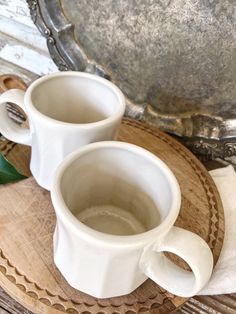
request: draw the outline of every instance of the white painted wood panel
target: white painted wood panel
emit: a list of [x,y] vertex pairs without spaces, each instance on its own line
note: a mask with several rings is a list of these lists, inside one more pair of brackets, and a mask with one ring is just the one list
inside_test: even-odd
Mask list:
[[46,56],[41,52],[29,46],[25,45],[21,42],[2,33],[0,33],[0,58],[1,58],[28,70],[39,75],[43,75],[48,73],[57,72],[58,70],[56,66],[53,62],[51,58]]
[[58,71],[49,54],[46,43],[46,39],[41,35],[31,19],[28,6],[25,0],[0,0],[0,58],[36,74],[37,75],[42,75]]
[[30,17],[28,6],[26,0],[0,0],[0,15],[7,18],[12,19],[33,28],[35,27]]
[[11,74],[16,75],[23,79],[23,81],[27,84],[31,83],[34,80],[38,78],[38,77],[39,76],[34,73],[11,63],[5,60],[0,58],[0,75],[7,74]]
[[33,28],[12,19],[1,16],[0,17],[0,32],[4,33],[22,42],[22,46],[24,44],[29,45],[41,51],[46,55],[49,56],[45,38],[43,37],[35,26],[35,24]]

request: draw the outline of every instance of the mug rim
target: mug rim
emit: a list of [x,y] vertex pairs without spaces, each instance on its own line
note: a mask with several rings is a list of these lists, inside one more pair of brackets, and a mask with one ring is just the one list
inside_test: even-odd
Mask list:
[[[163,236],[164,237],[169,231],[174,224],[179,214],[181,203],[181,192],[179,184],[175,176],[168,166],[158,157],[149,151],[139,146],[129,143],[118,141],[100,141],[102,142],[97,142],[86,145],[78,149],[67,156],[58,167],[54,176],[51,191],[51,199],[56,213],[57,219],[62,220],[76,234],[98,244],[114,245],[119,246],[142,245],[148,241],[154,243]],[[133,152],[143,156],[153,162],[164,171],[165,177],[167,178],[173,197],[169,212],[162,222],[157,226],[145,232],[133,235],[116,235],[104,233],[93,229],[78,220],[71,212],[65,202],[61,190],[61,180],[64,173],[69,166],[77,159],[85,153],[101,148],[122,148]]]
[[[124,95],[120,89],[113,83],[104,78],[98,76],[94,74],[87,73],[78,71],[61,71],[54,73],[48,74],[37,79],[29,86],[25,93],[24,100],[27,109],[29,109],[32,114],[41,119],[45,122],[52,123],[55,125],[61,126],[68,127],[91,128],[107,125],[108,123],[112,123],[116,120],[123,116],[126,108],[126,104]],[[86,78],[101,83],[109,88],[114,93],[117,98],[118,102],[118,108],[117,112],[101,120],[93,122],[85,123],[72,123],[58,120],[50,117],[44,114],[37,109],[34,104],[32,98],[32,93],[35,88],[45,81],[53,79],[59,77],[66,77],[70,76]]]

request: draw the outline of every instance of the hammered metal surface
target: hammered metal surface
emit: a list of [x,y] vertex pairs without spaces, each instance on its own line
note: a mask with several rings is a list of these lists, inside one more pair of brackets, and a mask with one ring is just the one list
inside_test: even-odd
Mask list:
[[150,103],[161,113],[171,113],[178,114],[191,111],[213,112],[217,115],[228,118],[236,115],[236,91],[235,87],[236,77],[236,4],[234,0],[207,0],[168,0],[122,1],[104,0],[100,1],[74,0],[62,0],[61,3],[64,13],[68,19],[75,27],[75,36],[80,46],[86,51],[88,56],[104,67],[127,96],[136,103]]
[[217,0],[196,0],[121,1],[103,0],[99,1],[71,0],[27,0],[33,20],[41,32],[47,39],[48,48],[52,58],[60,70],[78,70],[96,74],[110,79],[122,89],[126,96],[127,104],[126,115],[135,119],[142,120],[155,127],[181,137],[185,145],[204,160],[219,158],[232,160],[236,154],[236,91],[234,87],[236,80],[236,4],[234,0],[221,1]]

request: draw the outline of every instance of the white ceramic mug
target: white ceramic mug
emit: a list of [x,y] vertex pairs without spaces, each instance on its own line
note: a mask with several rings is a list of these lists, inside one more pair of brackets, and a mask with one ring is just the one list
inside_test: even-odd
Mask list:
[[[181,202],[181,193],[177,180],[165,163],[151,153],[144,149],[128,143],[108,141],[90,144],[69,155],[62,163],[57,170],[54,178],[51,195],[56,214],[57,220],[54,236],[54,260],[56,265],[70,285],[92,296],[102,298],[118,296],[130,293],[145,281],[148,277],[167,290],[174,294],[184,297],[189,297],[196,294],[206,283],[210,278],[213,266],[213,257],[210,249],[204,240],[192,232],[173,226],[179,213]],[[179,268],[164,255],[165,251],[174,253],[186,261],[192,270],[191,272]]]
[[[59,163],[63,160],[66,155],[83,145],[93,142],[104,140],[114,140],[120,123],[125,110],[125,100],[121,91],[112,83],[104,79],[91,74],[76,72],[59,72],[59,73],[48,75],[38,79],[32,83],[26,92],[19,90],[10,90],[3,93],[0,97],[0,132],[7,138],[15,142],[31,146],[32,148],[30,167],[32,173],[39,185],[49,190],[54,172]],[[7,102],[15,103],[25,111],[29,121],[30,129],[24,129],[18,126],[8,116],[5,104]]]

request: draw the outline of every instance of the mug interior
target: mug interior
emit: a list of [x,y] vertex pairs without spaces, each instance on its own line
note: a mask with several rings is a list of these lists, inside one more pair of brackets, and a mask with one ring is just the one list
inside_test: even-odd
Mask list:
[[169,212],[173,201],[173,197],[169,181],[162,168],[157,165],[152,159],[146,158],[140,153],[120,147],[100,147],[82,154],[70,163],[63,172],[60,183],[61,194],[66,205],[73,215],[81,222],[93,229],[104,233],[116,235],[132,235],[142,233],[152,229],[158,226],[165,219]]
[[70,75],[66,74],[66,75],[55,76],[49,77],[36,85],[32,91],[31,98],[33,106],[42,114],[53,119],[69,123],[80,123],[80,124],[96,122],[103,120],[119,112],[121,108],[120,99],[117,94],[117,91],[110,85],[106,84],[101,81],[97,80],[91,76],[89,77],[72,74]]

